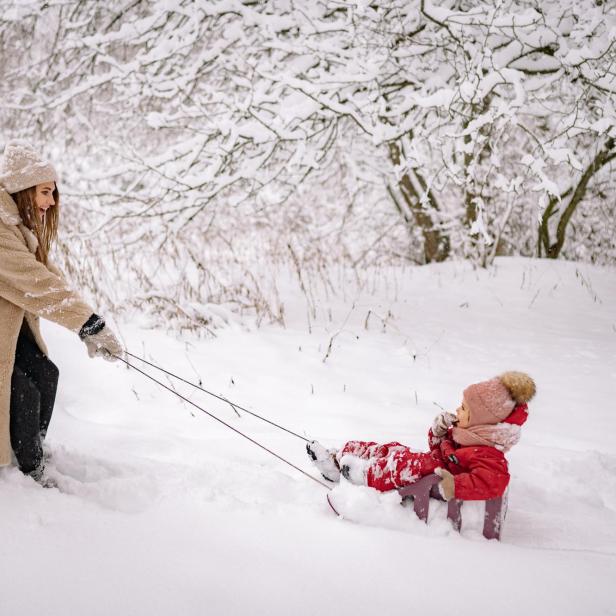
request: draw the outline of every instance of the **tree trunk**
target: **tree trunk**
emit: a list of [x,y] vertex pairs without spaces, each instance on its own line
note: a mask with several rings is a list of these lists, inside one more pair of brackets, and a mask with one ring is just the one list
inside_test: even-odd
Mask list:
[[[576,185],[567,189],[559,198],[552,196],[540,220],[538,235],[538,256],[542,258],[544,250],[547,258],[555,259],[559,257],[565,242],[566,229],[575,210],[584,198],[586,193],[589,181],[601,168],[616,157],[616,152],[613,151],[616,144],[614,138],[609,138],[586,169]],[[557,224],[555,241],[551,241],[549,225],[550,219],[559,212],[559,205],[571,194],[567,204],[559,219]]]
[[[424,243],[423,250],[425,263],[444,261],[448,257],[450,247],[448,237],[442,234],[440,230],[436,228],[429,212],[422,203],[422,195],[428,202],[431,209],[438,210],[438,205],[433,193],[428,187],[427,183],[421,174],[416,171],[411,171],[403,174],[398,183],[398,188],[403,200],[403,205],[395,197],[393,189],[389,187],[389,193],[396,207],[409,227],[415,225],[420,228]],[[400,164],[401,151],[399,144],[391,142],[389,146],[390,159],[396,167]]]

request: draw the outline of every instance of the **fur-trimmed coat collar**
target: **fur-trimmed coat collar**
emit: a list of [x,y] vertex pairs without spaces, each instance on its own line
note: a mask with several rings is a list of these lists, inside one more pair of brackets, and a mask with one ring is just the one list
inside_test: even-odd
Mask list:
[[18,225],[22,224],[17,207],[14,201],[4,188],[0,186],[0,221],[7,225]]
[[38,247],[38,241],[34,233],[23,224],[16,204],[11,196],[7,193],[5,189],[0,186],[0,221],[9,226],[17,226],[21,232],[25,240],[30,251],[35,254]]

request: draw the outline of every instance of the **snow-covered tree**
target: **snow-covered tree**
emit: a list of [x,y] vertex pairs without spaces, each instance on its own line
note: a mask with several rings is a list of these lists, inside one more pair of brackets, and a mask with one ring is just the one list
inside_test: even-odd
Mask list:
[[[357,266],[401,258],[419,263],[466,257],[486,266],[498,254],[533,254],[612,261],[616,258],[614,235],[614,137],[616,130],[616,7],[600,0],[476,0],[343,2],[335,0],[185,0],[181,2],[106,1],[0,2],[0,119],[3,138],[21,135],[46,144],[51,154],[64,161],[71,226],[76,237],[90,233],[84,254],[137,254],[132,274],[151,295],[165,296],[169,290],[145,281],[140,256],[151,250],[164,263],[181,259],[210,281],[196,277],[190,297],[203,300],[204,288],[211,297],[257,297],[256,283],[248,294],[241,267],[235,283],[211,281],[215,274],[204,264],[203,255],[237,262],[238,252],[267,251],[268,258],[294,260],[288,246],[307,263],[330,258]],[[79,201],[91,205],[86,213],[74,205]]]

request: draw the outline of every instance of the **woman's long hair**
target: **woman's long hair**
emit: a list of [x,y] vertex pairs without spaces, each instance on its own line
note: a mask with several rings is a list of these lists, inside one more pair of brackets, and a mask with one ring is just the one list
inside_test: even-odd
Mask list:
[[47,265],[48,256],[52,245],[57,235],[59,219],[59,214],[60,196],[56,185],[53,192],[54,205],[46,211],[44,218],[41,218],[35,202],[36,191],[36,187],[27,188],[11,195],[17,206],[19,214],[24,225],[33,232],[38,241],[38,247],[36,253],[37,260]]

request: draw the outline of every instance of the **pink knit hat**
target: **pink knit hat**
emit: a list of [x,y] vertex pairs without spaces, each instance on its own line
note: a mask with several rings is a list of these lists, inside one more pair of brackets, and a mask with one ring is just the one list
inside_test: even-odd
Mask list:
[[533,381],[527,374],[519,372],[507,372],[496,378],[486,381],[471,385],[463,391],[463,400],[470,413],[470,426],[496,424],[507,418],[517,404],[528,402],[535,395],[535,385]]
[[499,379],[495,378],[494,379],[471,385],[464,390],[463,395],[464,402],[470,413],[470,425],[481,425],[494,424],[498,423],[507,417],[515,407],[515,403],[508,390]]

